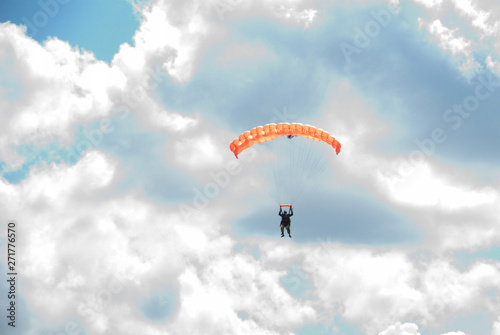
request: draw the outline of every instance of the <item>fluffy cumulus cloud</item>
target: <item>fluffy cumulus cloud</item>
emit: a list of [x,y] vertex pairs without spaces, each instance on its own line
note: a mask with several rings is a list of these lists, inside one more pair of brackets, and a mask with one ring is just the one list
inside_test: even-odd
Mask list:
[[[343,167],[340,171],[343,180],[350,180],[368,185],[381,198],[406,212],[416,216],[429,235],[430,240],[429,247],[439,249],[475,249],[487,245],[496,244],[499,240],[497,215],[500,198],[497,187],[483,181],[471,174],[468,169],[445,163],[435,157],[434,152],[438,150],[438,144],[430,139],[416,141],[410,152],[404,155],[383,152],[373,144],[389,136],[391,126],[377,119],[375,110],[369,106],[360,93],[347,80],[333,84],[326,111],[318,117],[318,122],[342,139],[343,147],[341,160],[335,160],[335,165]],[[357,122],[360,119],[368,120],[367,124]],[[333,115],[330,110],[340,111]],[[427,216],[432,212],[432,217]]]
[[421,335],[418,331],[418,326],[414,324],[410,323],[406,323],[402,324],[399,322],[396,324],[391,326],[387,329],[384,331],[379,333],[379,335]]
[[[256,257],[245,249],[235,252],[237,241],[228,235],[216,208],[210,207],[206,213],[186,221],[176,208],[166,208],[131,194],[115,195],[112,188],[120,174],[118,163],[110,156],[95,150],[89,152],[75,165],[49,165],[32,170],[28,178],[15,187],[3,182],[0,193],[2,202],[11,204],[2,211],[4,218],[16,217],[23,237],[19,246],[22,251],[23,297],[41,328],[51,331],[74,327],[98,334],[109,332],[125,333],[133,328],[155,334],[166,330],[173,333],[205,333],[278,334],[296,329],[308,323],[324,322],[338,315],[351,322],[363,325],[367,334],[419,334],[416,324],[396,322],[402,319],[417,319],[423,325],[443,323],[448,315],[486,304],[494,314],[495,302],[491,292],[499,287],[500,269],[499,264],[477,263],[465,271],[460,271],[446,259],[416,262],[400,251],[375,252],[365,248],[353,248],[327,243],[317,246],[296,246],[285,244],[278,248],[272,240],[259,242],[260,257]],[[280,284],[290,266],[297,263],[305,275],[291,279],[299,288],[308,281],[313,284],[313,291],[303,298],[296,298]],[[156,315],[146,307],[153,304]],[[152,317],[160,318],[155,324],[149,321]],[[164,294],[165,290],[172,290],[175,294]],[[159,300],[152,303],[150,295]],[[53,308],[44,308],[49,303]]]
[[[304,261],[304,269],[318,289],[318,297],[320,309],[327,313],[337,313],[351,322],[364,325],[367,334],[376,334],[385,329],[381,334],[418,334],[418,326],[413,323],[402,323],[397,320],[418,320],[418,324],[428,329],[432,325],[443,325],[449,316],[486,304],[491,314],[496,313],[496,294],[491,294],[498,284],[499,264],[478,263],[465,271],[461,271],[452,264],[450,259],[440,259],[415,262],[398,252],[388,252],[376,253],[361,249],[349,249],[325,244],[321,247],[309,250]],[[342,268],[342,272],[331,271]]]
[[414,1],[425,6],[428,8],[436,7],[440,5],[444,1],[440,0],[416,0]]
[[[177,17],[178,24],[168,24],[167,13],[171,14],[172,4],[160,4],[146,5],[142,12],[144,21],[134,37],[135,45],[123,44],[110,65],[96,59],[91,52],[80,50],[56,38],[49,39],[41,45],[25,35],[26,30],[11,23],[2,23],[0,41],[2,48],[2,65],[6,76],[13,80],[2,91],[2,116],[1,157],[13,170],[21,165],[24,160],[14,150],[15,146],[34,143],[41,145],[57,142],[62,146],[71,144],[73,139],[70,135],[74,126],[113,116],[115,111],[143,110],[148,123],[175,131],[186,129],[197,122],[195,117],[182,116],[175,111],[168,111],[156,101],[153,95],[154,91],[163,80],[166,73],[181,81],[188,79],[195,61],[189,57],[195,57],[204,34],[207,30],[200,17],[198,24],[191,17],[184,22]],[[185,25],[192,27],[185,31]]]
[[[137,328],[146,322],[140,306],[149,294],[169,288],[175,291],[184,284],[176,279],[187,272],[185,258],[203,264],[205,259],[227,256],[233,242],[218,233],[218,226],[205,216],[198,218],[204,221],[200,226],[194,222],[187,224],[175,209],[165,210],[152,203],[140,199],[132,194],[115,197],[109,192],[117,172],[116,163],[109,157],[95,151],[88,153],[75,165],[46,166],[32,171],[29,177],[17,186],[2,185],[2,203],[10,203],[9,209],[3,208],[3,219],[16,216],[24,239],[18,247],[23,250],[23,263],[22,268],[24,284],[23,296],[35,315],[49,323],[44,326],[49,328],[51,323],[61,324],[77,319],[90,333],[123,332],[126,326],[117,321],[127,314],[130,321],[135,320]],[[176,295],[170,307],[174,312]],[[44,308],[48,304],[55,307],[51,309]]]
[[154,1],[143,5],[141,12],[143,19],[140,29],[135,33],[133,47],[127,44],[122,45],[119,53],[115,56],[113,61],[140,71],[144,68],[144,64],[151,61],[151,57],[162,61],[161,67],[178,81],[183,82],[189,79],[196,64],[196,58],[199,53],[199,48],[210,40],[210,36],[214,34],[214,30],[210,28],[210,23],[202,14],[200,10],[202,4],[196,1]]
[[2,145],[0,154],[3,160],[14,168],[23,162],[12,147],[28,143],[47,143],[56,139],[67,144],[71,139],[68,135],[72,126],[107,114],[112,103],[108,93],[114,89],[123,89],[127,79],[122,73],[97,60],[90,52],[83,52],[56,38],[47,40],[42,46],[25,35],[25,30],[18,26],[8,23],[2,23],[0,31],[0,41],[2,52],[2,65],[5,75],[13,80],[8,91],[2,91],[2,134],[0,138]]
[[459,64],[461,71],[465,73],[474,71],[479,65],[474,60],[470,50],[471,41],[467,41],[462,37],[456,36],[456,29],[452,30],[444,26],[439,20],[436,20],[428,24],[428,31],[434,36],[437,43],[442,49],[449,51],[454,55],[459,55],[463,57]]
[[453,2],[457,9],[458,9],[459,13],[471,19],[472,25],[482,31],[483,34],[487,35],[498,34],[499,32],[499,22],[495,20],[494,14],[496,10],[490,6],[492,5],[485,2],[481,2],[475,3],[470,0],[455,0]]
[[[55,36],[41,43],[27,36],[25,28],[11,23],[0,23],[0,156],[2,172],[15,170],[25,163],[24,148],[69,147],[82,153],[69,162],[40,156],[18,184],[0,178],[0,216],[3,221],[16,219],[19,237],[20,309],[30,320],[25,333],[85,332],[91,334],[303,334],[311,327],[322,327],[350,335],[343,327],[347,324],[367,335],[474,334],[479,325],[452,324],[459,316],[478,312],[491,322],[488,335],[499,335],[500,263],[497,256],[463,258],[458,254],[493,248],[500,243],[497,157],[482,151],[465,163],[451,146],[455,140],[466,144],[483,136],[499,140],[483,128],[499,122],[486,109],[494,105],[496,83],[484,86],[492,95],[484,110],[459,113],[464,124],[460,131],[446,133],[448,141],[417,140],[408,145],[407,138],[435,127],[444,118],[425,103],[447,106],[456,99],[453,89],[469,90],[480,72],[498,68],[498,7],[494,1],[461,1],[415,0],[410,4],[419,8],[418,15],[403,12],[406,5],[400,2],[401,14],[347,64],[336,58],[343,40],[386,2],[357,1],[347,11],[344,2],[298,0],[210,1],[153,0],[148,2],[132,1],[141,18],[132,44],[124,43],[109,64]],[[320,236],[315,240],[277,239],[265,230],[252,235],[238,234],[242,218],[254,212],[268,213],[263,194],[268,182],[249,167],[257,152],[248,151],[236,161],[227,145],[247,123],[276,121],[276,113],[260,111],[270,91],[274,102],[288,99],[293,103],[291,115],[316,123],[342,141],[342,153],[327,161],[328,178],[310,185],[325,192],[310,195],[310,203],[329,203],[316,211],[333,213],[335,217],[303,217],[298,207],[292,231],[307,224]],[[402,217],[421,235],[410,243],[366,243],[350,240],[325,241],[324,236],[349,229],[360,235],[389,236],[402,225]],[[397,224],[387,229],[370,214],[369,225],[381,227],[367,232],[353,213],[369,212],[373,208],[393,213]],[[360,193],[359,208],[340,209],[344,192]],[[429,80],[421,71],[436,57],[440,63],[431,69],[451,66]],[[279,237],[277,214],[253,220],[250,230],[271,222]],[[451,87],[435,97],[433,81],[446,77]],[[334,35],[345,26],[354,27],[343,35]],[[89,145],[90,137],[99,138],[98,144]],[[415,42],[424,52],[408,47]],[[392,68],[382,68],[389,60]]]
[[[185,221],[176,208],[165,209],[130,194],[117,197],[108,192],[118,173],[116,163],[111,158],[96,151],[90,151],[75,165],[46,166],[32,171],[29,177],[17,186],[2,184],[1,193],[2,203],[10,203],[9,209],[3,208],[3,219],[16,215],[24,240],[18,247],[23,250],[23,296],[30,308],[29,312],[41,319],[41,329],[58,330],[70,325],[97,334],[112,332],[125,333],[131,329],[146,330],[148,334],[161,333],[163,328],[176,333],[279,333],[284,329],[295,328],[315,318],[314,308],[293,297],[278,283],[284,272],[257,260],[247,253],[231,253],[236,242],[222,232],[215,215],[198,215],[197,219]],[[165,318],[168,312],[174,315],[167,323],[148,325],[148,315],[142,308],[150,294],[162,296],[165,287],[177,293],[171,297],[167,296],[156,307]],[[283,305],[290,306],[288,312],[280,311]],[[55,308],[45,309],[47,303]]]
[[[124,332],[128,329],[145,329],[150,335],[163,331],[199,333],[203,329],[214,333],[281,333],[311,322],[330,320],[337,314],[354,323],[365,325],[368,334],[418,334],[416,325],[409,323],[400,324],[396,320],[415,318],[424,325],[445,321],[447,315],[489,302],[494,313],[494,303],[491,292],[499,287],[500,269],[498,264],[478,263],[466,271],[460,271],[446,259],[416,263],[400,252],[374,252],[367,249],[351,248],[327,243],[319,246],[302,247],[286,244],[279,248],[271,240],[259,245],[261,256],[257,258],[246,251],[234,252],[236,241],[226,234],[213,211],[186,222],[175,208],[165,209],[130,193],[117,197],[111,191],[120,169],[112,158],[97,151],[90,151],[75,166],[54,164],[34,169],[26,180],[15,187],[2,182],[1,194],[2,203],[10,203],[9,208],[3,208],[4,219],[13,215],[17,218],[23,238],[19,248],[23,250],[23,297],[39,320],[41,329],[56,330],[68,326],[81,328],[93,333]],[[314,284],[313,298],[297,299],[279,284],[289,266],[298,260],[305,277],[295,277],[298,286],[305,285],[305,278]],[[161,296],[166,287],[177,293],[158,302],[161,317],[171,316],[168,321],[150,324],[143,306],[153,293]],[[48,303],[54,308],[45,309]]]
[[[424,27],[431,35],[435,43],[443,50],[452,54],[453,62],[463,73],[466,77],[471,78],[481,70],[482,65],[485,61],[484,54],[489,57],[498,55],[498,37],[500,33],[500,22],[496,19],[499,8],[491,1],[481,1],[459,0],[448,1],[434,0],[415,0],[416,3],[425,7],[428,11],[427,18],[421,17],[418,18],[419,26]],[[449,15],[457,17],[453,19],[442,14],[446,11]]]
[[500,334],[500,317],[493,325],[493,327],[491,335],[496,335]]

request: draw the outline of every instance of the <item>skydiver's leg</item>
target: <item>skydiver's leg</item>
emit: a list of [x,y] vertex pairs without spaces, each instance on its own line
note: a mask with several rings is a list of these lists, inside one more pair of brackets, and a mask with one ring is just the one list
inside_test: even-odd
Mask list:
[[284,237],[284,226],[282,223],[280,227],[281,229],[281,237]]
[[286,227],[289,237],[291,237],[290,230],[290,225],[287,225]]

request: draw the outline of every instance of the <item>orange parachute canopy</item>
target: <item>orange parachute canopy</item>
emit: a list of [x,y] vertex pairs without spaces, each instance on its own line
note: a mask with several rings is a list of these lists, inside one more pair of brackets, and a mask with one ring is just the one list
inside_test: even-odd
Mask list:
[[244,150],[255,144],[270,141],[278,137],[287,136],[299,136],[314,140],[325,142],[333,147],[338,155],[342,146],[335,138],[325,131],[309,125],[303,125],[299,123],[280,123],[276,124],[272,123],[263,126],[259,126],[247,131],[242,134],[230,144],[230,149],[238,159],[238,154]]

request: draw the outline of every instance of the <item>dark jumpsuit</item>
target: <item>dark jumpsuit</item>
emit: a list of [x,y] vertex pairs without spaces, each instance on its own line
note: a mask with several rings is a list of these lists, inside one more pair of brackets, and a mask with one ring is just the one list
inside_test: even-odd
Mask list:
[[291,222],[290,217],[293,216],[293,210],[291,207],[289,215],[288,213],[286,214],[282,213],[282,209],[280,206],[279,216],[281,216],[281,223],[280,225],[282,236],[284,235],[284,229],[285,227],[290,237],[290,226]]

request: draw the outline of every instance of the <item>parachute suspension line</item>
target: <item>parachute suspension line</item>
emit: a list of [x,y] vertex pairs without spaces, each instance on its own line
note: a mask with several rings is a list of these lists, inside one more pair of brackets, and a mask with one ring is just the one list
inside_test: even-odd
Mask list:
[[296,138],[290,138],[288,142],[290,151],[289,160],[289,166],[290,176],[288,181],[288,185],[290,186],[289,198],[285,201],[294,204],[295,192],[297,188],[298,170],[298,164],[296,154],[299,148],[298,145],[299,144],[296,140]]
[[300,143],[299,154],[300,154],[299,159],[298,166],[301,167],[299,171],[299,174],[297,179],[297,183],[296,192],[300,192],[303,187],[304,182],[306,174],[309,173],[308,169],[310,165],[310,163],[312,147],[311,145],[305,145],[302,140]]
[[316,148],[317,152],[316,159],[315,159],[311,162],[310,169],[309,167],[310,172],[306,174],[305,184],[312,180],[315,177],[324,171],[328,164],[328,160],[323,156],[319,150],[320,148]]
[[283,185],[283,191],[285,192],[284,197],[280,199],[280,203],[290,203],[290,196],[293,189],[291,186],[291,180],[292,176],[290,175],[291,167],[290,155],[291,149],[290,143],[286,137],[283,137],[279,139],[280,154],[279,155],[281,161],[281,165],[283,174],[280,176],[282,180],[281,181],[281,185]]
[[299,166],[296,159],[297,152],[299,152],[296,139],[282,137],[284,138],[277,139],[279,149],[280,167],[281,175],[279,173],[281,189],[285,194],[280,194],[285,197],[280,199],[280,203],[292,203],[296,195],[296,184],[298,177],[296,172],[300,172]]
[[279,157],[280,161],[279,164],[280,170],[284,173],[278,176],[281,178],[280,183],[283,186],[281,191],[285,192],[279,195],[283,196],[280,199],[280,203],[290,203],[290,196],[293,189],[290,183],[291,179],[291,175],[286,173],[290,171],[291,165],[289,151],[292,149],[288,141],[289,139],[285,137],[281,137],[278,142],[279,144]]
[[314,147],[313,143],[303,143],[306,141],[301,141],[299,150],[299,159],[298,166],[300,167],[298,176],[297,181],[297,187],[295,188],[296,194],[295,196],[297,197],[303,189],[308,175],[312,173],[311,169],[314,151]]
[[294,143],[292,143],[293,147],[293,155],[291,158],[290,167],[293,171],[293,175],[290,181],[291,185],[292,183],[294,192],[291,194],[291,198],[290,202],[293,203],[296,201],[297,191],[299,188],[301,177],[301,175],[303,172],[301,168],[303,166],[302,159],[303,150],[304,150],[301,139],[299,138],[293,138]]
[[293,146],[293,153],[294,151],[293,157],[291,157],[290,167],[294,173],[289,183],[293,185],[292,190],[293,188],[293,193],[290,194],[291,198],[291,203],[295,202],[297,198],[297,194],[301,186],[304,172],[305,172],[303,168],[305,164],[306,157],[305,156],[305,148],[300,138],[294,139]]
[[316,147],[317,152],[316,156],[317,158],[314,163],[311,167],[311,172],[308,176],[306,183],[319,176],[327,167],[329,163],[329,159],[326,158],[332,156],[324,153],[327,152],[331,155],[331,149],[324,145],[320,145]]
[[279,183],[277,177],[278,176],[276,163],[273,154],[275,155],[271,147],[272,147],[270,143],[271,142],[266,142],[262,143],[265,144],[266,148],[266,154],[268,162],[268,164],[271,168],[272,177],[268,174],[266,179],[272,178],[272,187],[268,190],[269,194],[275,201],[279,203],[280,202],[280,198]]
[[282,172],[283,161],[282,148],[280,138],[276,139],[278,140],[273,140],[275,147],[275,154],[276,159],[272,165],[272,169],[273,168],[275,172],[275,176],[278,192],[278,198],[275,200],[280,204],[283,198],[283,191],[284,193],[283,186],[285,185],[283,182],[283,176],[281,172]]
[[[291,184],[294,183],[296,177],[294,173],[295,169],[293,168],[294,160],[294,150],[293,143],[294,145],[293,139],[294,138],[290,137],[287,142],[289,150],[289,174],[289,178],[288,182]],[[295,195],[292,195],[289,203],[293,205]],[[294,189],[293,186],[292,189]]]
[[[326,153],[326,146],[319,144],[314,144],[314,140],[329,143],[339,154],[340,144],[327,132],[308,125],[282,123],[277,125],[271,124],[256,127],[242,134],[230,144],[230,149],[236,156],[243,151],[254,144],[263,143],[267,149],[262,154],[267,161],[267,165],[255,164],[261,169],[260,174],[264,178],[266,191],[278,203],[292,203],[304,195],[303,189],[308,189],[307,184],[315,177],[325,169],[330,161],[328,158],[331,152]],[[315,129],[314,135],[307,135],[312,133]],[[284,136],[290,136],[287,140]]]
[[298,201],[298,197],[302,197],[304,193],[305,186],[325,169],[328,163],[328,162],[324,155],[326,147],[319,145],[320,146],[312,145],[308,145],[302,140],[299,151],[300,155],[300,162],[297,162],[298,166],[304,168],[299,171],[299,175],[297,179],[297,185],[295,188],[295,192],[294,201]]

